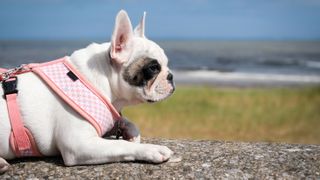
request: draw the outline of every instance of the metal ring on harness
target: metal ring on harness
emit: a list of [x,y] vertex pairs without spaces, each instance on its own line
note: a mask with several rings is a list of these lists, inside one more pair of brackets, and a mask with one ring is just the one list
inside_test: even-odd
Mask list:
[[18,67],[11,69],[10,69],[6,71],[1,74],[0,73],[1,79],[0,77],[1,81],[5,81],[12,77],[14,76],[12,75],[15,75],[19,72],[23,70],[25,70],[25,68],[23,68],[27,65],[23,64]]

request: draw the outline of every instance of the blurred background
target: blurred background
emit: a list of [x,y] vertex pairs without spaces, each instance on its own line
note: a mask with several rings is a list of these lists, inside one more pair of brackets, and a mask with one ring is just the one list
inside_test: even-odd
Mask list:
[[170,60],[170,66],[174,71],[177,88],[176,93],[170,98],[160,103],[124,108],[124,115],[139,125],[143,136],[170,138],[251,141],[269,141],[314,144],[320,144],[320,0],[245,0],[241,1],[235,0],[224,1],[214,0],[178,0],[174,1],[130,0],[115,1],[107,0],[76,1],[66,0],[41,1],[37,0],[0,0],[0,67],[12,68],[24,63],[49,61],[70,54],[75,50],[85,47],[93,42],[99,43],[109,41],[114,27],[114,19],[119,9],[126,9],[134,26],[138,23],[144,11],[147,11],[146,28],[146,36],[160,44],[165,50]]

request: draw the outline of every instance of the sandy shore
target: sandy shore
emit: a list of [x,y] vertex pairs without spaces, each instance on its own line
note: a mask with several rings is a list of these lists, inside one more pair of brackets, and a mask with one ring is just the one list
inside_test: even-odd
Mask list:
[[312,75],[301,75],[279,74],[272,74],[252,73],[230,72],[222,72],[202,70],[197,70],[195,71],[174,71],[174,77],[176,84],[181,85],[208,85],[225,86],[246,87],[250,86],[257,87],[261,87],[294,86],[315,86],[320,85],[320,76]]

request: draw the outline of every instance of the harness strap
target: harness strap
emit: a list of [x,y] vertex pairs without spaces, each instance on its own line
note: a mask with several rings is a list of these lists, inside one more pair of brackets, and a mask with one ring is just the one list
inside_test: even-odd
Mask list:
[[26,151],[29,151],[33,149],[32,144],[25,130],[19,109],[18,103],[17,100],[17,96],[18,90],[16,89],[17,85],[17,78],[15,77],[2,82],[3,83],[4,95],[5,96],[7,105],[8,111],[9,116],[12,129],[12,136],[14,137],[16,145],[16,149],[15,150],[17,155],[19,156],[25,154]]
[[91,124],[95,127],[99,136],[103,136],[107,132],[113,128],[115,121],[121,119],[121,117],[117,111],[113,106],[110,101],[104,97],[101,93],[86,80],[78,70],[74,68],[72,64],[68,62],[66,57],[60,59],[41,64],[35,65],[29,65],[29,69],[40,77],[52,90],[70,106],[78,113],[83,117]]
[[17,94],[6,95],[7,103],[7,105],[11,124],[12,129],[14,138],[16,139],[17,146],[19,151],[20,151],[20,154],[22,154],[22,151],[28,150],[31,146],[31,144],[27,135],[25,131],[24,132],[24,127],[22,122],[21,115],[19,111],[17,100]]

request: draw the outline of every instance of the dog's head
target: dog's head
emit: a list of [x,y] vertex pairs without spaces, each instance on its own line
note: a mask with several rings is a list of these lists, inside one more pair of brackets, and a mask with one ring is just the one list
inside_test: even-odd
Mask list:
[[154,102],[162,100],[166,98],[172,94],[174,90],[173,76],[168,67],[168,59],[163,50],[154,42],[146,38],[144,34],[145,28],[145,12],[138,26],[133,30],[129,17],[125,11],[121,10],[117,15],[109,53],[110,53],[112,67],[118,76],[116,86],[118,96],[130,101],[141,102]]

